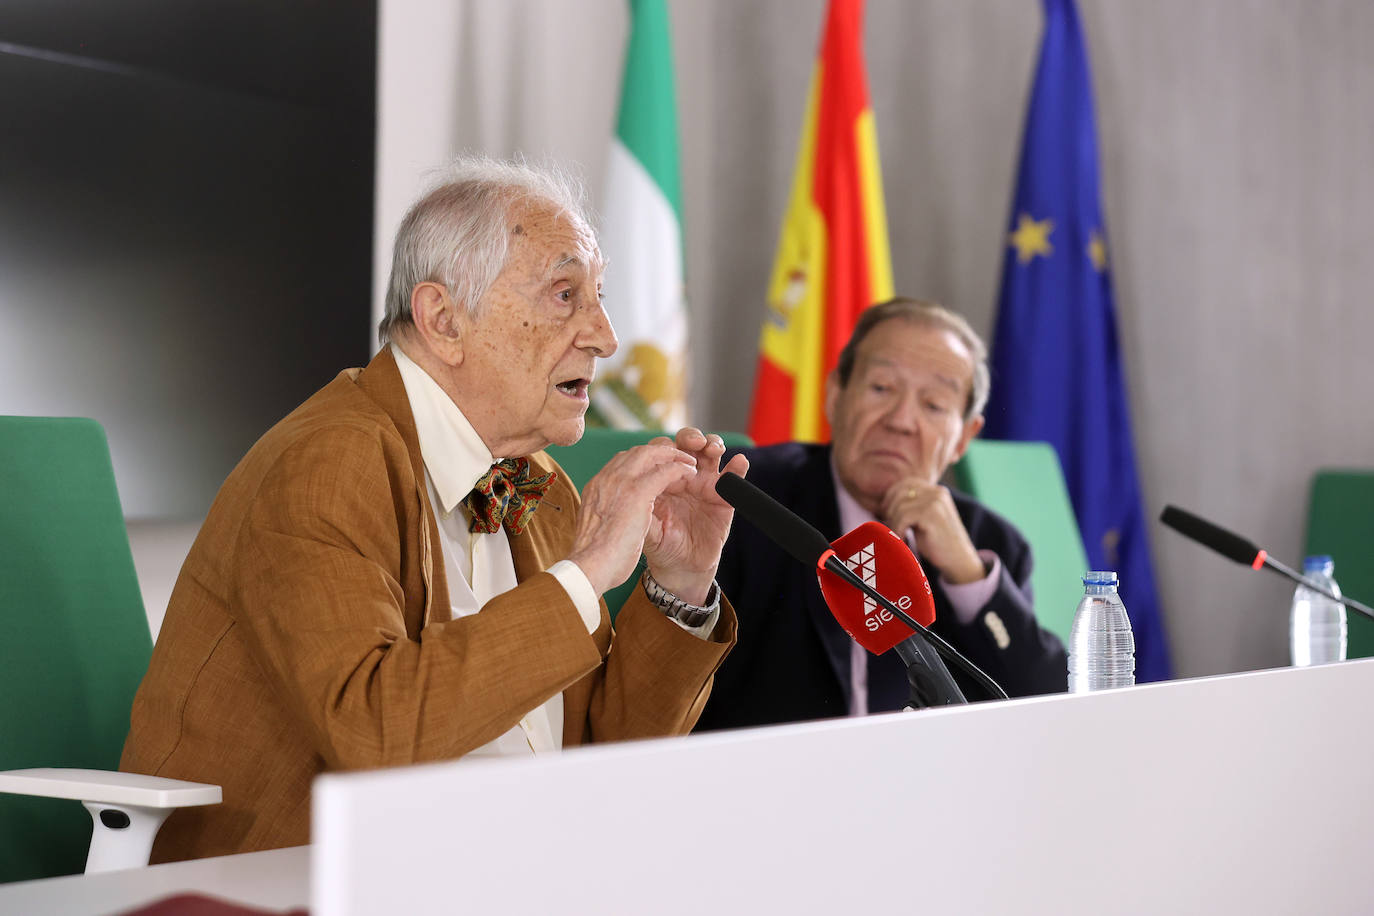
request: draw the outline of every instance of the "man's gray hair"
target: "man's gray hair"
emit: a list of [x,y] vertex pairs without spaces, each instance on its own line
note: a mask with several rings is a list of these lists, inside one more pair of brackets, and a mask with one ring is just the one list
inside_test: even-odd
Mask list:
[[862,312],[848,341],[840,353],[835,371],[841,387],[847,386],[855,364],[858,349],[864,338],[878,325],[887,320],[899,318],[918,325],[938,328],[953,333],[969,350],[973,363],[972,385],[964,414],[965,422],[981,415],[986,405],[990,389],[990,376],[987,346],[964,317],[934,302],[903,297],[897,297],[869,307]]
[[411,295],[416,285],[431,281],[444,285],[452,299],[476,316],[482,299],[507,264],[509,233],[516,210],[526,204],[547,205],[567,218],[591,228],[584,187],[578,179],[553,164],[532,165],[522,160],[503,160],[477,155],[459,156],[443,170],[430,190],[410,208],[397,231],[384,314],[377,331],[382,346],[388,344],[399,329],[412,324]]

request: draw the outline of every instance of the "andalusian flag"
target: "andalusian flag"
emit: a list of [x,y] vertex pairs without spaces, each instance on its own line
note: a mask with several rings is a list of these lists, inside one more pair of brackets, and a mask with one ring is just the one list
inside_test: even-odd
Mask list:
[[687,328],[683,283],[681,224],[681,194],[675,98],[668,15],[663,0],[630,0],[631,21],[616,137],[612,143],[602,218],[601,246],[610,263],[606,286],[606,308],[619,339],[619,349],[593,387],[589,423],[609,426],[676,429],[685,423],[685,371]]
[[863,308],[894,295],[874,117],[870,108],[861,48],[862,0],[831,0],[817,65],[812,77],[792,192],[783,224],[768,295],[769,310],[763,329],[749,434],[759,445],[792,439],[823,441],[830,435],[823,414],[824,381]]

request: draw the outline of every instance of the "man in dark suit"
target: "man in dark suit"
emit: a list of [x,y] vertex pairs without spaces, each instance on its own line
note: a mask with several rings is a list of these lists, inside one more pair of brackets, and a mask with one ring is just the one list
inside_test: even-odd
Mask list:
[[[1030,592],[1030,546],[1006,519],[938,482],[981,428],[989,384],[985,345],[963,318],[933,303],[898,298],[864,311],[827,382],[825,408],[833,435],[832,445],[789,443],[749,450],[749,479],[832,539],[874,518],[901,534],[919,557],[931,583],[938,615],[933,629],[1015,696],[1061,691],[1066,688],[1066,654],[1061,641],[1036,623]],[[717,581],[735,604],[739,619],[738,647],[719,670],[698,730],[758,725],[901,709],[910,695],[904,665],[893,651],[874,657],[855,644],[835,620],[823,600],[814,571],[802,567],[753,526],[737,520],[721,558]],[[956,670],[955,676],[970,701],[987,697],[984,690]]]

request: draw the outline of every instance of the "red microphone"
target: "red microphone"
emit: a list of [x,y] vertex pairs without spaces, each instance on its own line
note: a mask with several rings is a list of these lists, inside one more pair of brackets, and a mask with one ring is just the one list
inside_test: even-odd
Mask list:
[[[968,702],[934,648],[887,607],[826,566],[818,566],[817,573],[823,596],[837,621],[856,642],[875,656],[894,648],[907,667],[911,698],[909,705],[919,708]],[[878,522],[871,520],[830,543],[835,557],[890,604],[923,627],[932,626],[936,616],[932,591],[925,573],[910,548],[895,532]]]
[[[852,571],[924,627],[932,626],[936,616],[932,591],[923,569],[905,542],[888,527],[871,520],[830,543],[835,555]],[[915,631],[865,593],[859,591],[830,569],[818,566],[817,573],[822,593],[835,618],[852,638],[871,653],[880,655],[912,636]]]

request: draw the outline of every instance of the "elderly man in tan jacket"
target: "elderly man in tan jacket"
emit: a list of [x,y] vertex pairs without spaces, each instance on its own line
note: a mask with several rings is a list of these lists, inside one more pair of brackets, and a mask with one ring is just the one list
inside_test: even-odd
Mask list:
[[[713,491],[723,450],[719,439],[691,429],[617,455],[580,495],[542,448],[580,438],[596,361],[616,350],[615,336],[600,302],[603,261],[576,186],[549,171],[484,159],[467,159],[411,209],[398,232],[380,351],[366,368],[346,370],[264,435],[226,480],[179,576],[150,665],[135,701],[122,769],[223,785],[222,805],[177,811],[163,827],[153,854],[157,862],[307,843],[311,779],[323,770],[386,766],[480,755],[528,755],[589,742],[686,733],[697,720],[716,669],[735,640],[736,617],[712,581],[732,513]],[[601,594],[631,576],[642,550],[648,571],[612,629]]]

